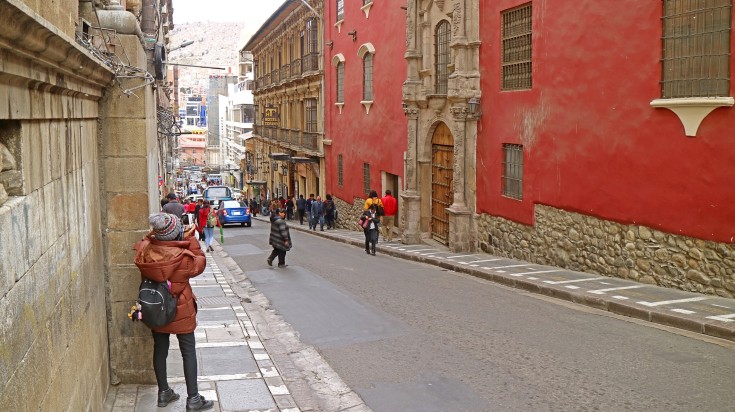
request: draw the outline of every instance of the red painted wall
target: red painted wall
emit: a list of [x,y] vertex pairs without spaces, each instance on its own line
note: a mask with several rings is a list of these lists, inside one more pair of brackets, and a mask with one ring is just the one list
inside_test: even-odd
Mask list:
[[[325,131],[327,139],[332,139],[332,146],[325,146],[327,174],[326,179],[327,192],[349,202],[355,197],[364,198],[363,181],[363,163],[370,163],[371,180],[370,187],[381,192],[381,170],[403,177],[403,154],[407,149],[407,121],[402,110],[402,85],[407,73],[405,57],[405,11],[392,2],[375,1],[367,19],[361,8],[363,2],[355,0],[344,0],[344,21],[340,33],[334,25],[336,21],[336,0],[326,0],[325,5],[325,42],[333,41],[333,48],[325,47]],[[363,84],[363,66],[357,50],[368,41],[375,47],[373,75],[373,89],[374,103],[367,115],[362,104]],[[345,58],[344,89],[344,105],[341,115],[336,105],[336,67],[331,65],[332,57],[341,52]],[[343,186],[338,185],[338,154],[343,154]],[[346,33],[357,30],[356,42]]]
[[[501,11],[527,3],[523,1],[481,1],[481,41],[480,58],[483,114],[478,133],[478,211],[532,225],[534,205],[538,203],[627,224],[636,223],[673,233],[732,243],[735,232],[735,108],[719,108],[704,119],[696,137],[686,137],[679,118],[669,110],[650,108],[650,101],[660,97],[661,63],[661,1],[620,0],[612,2],[565,0],[533,0],[533,90],[500,92],[500,39]],[[524,144],[524,189],[522,202],[501,196],[502,143]],[[731,72],[731,97],[735,79]]]

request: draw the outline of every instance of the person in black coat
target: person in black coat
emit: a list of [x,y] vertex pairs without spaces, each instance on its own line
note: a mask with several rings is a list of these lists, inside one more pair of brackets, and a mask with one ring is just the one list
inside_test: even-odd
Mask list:
[[278,256],[278,267],[283,268],[287,266],[285,260],[286,252],[291,249],[292,245],[289,228],[285,219],[286,211],[280,207],[271,217],[271,228],[269,240],[269,244],[274,248],[267,260],[267,264],[271,266],[274,259]]
[[365,236],[365,247],[366,253],[375,256],[379,232],[380,218],[377,213],[375,204],[371,204],[361,217],[359,222],[363,229]]

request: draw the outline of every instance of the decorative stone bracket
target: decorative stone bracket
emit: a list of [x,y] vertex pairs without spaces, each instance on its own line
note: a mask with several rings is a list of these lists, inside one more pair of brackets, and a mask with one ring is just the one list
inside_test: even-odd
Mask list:
[[367,20],[369,17],[370,8],[371,8],[373,4],[372,0],[371,2],[362,6],[361,9],[365,14]]
[[699,127],[701,123],[708,114],[719,107],[732,107],[735,103],[734,97],[714,97],[712,98],[690,98],[658,99],[654,100],[649,104],[655,108],[665,108],[670,110],[678,116],[684,127],[686,136],[696,136]]

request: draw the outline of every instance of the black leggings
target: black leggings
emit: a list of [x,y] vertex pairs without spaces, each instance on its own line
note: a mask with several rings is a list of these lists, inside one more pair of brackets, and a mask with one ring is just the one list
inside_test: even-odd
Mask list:
[[[179,345],[183,360],[183,365],[188,397],[190,398],[198,394],[197,377],[197,359],[194,332],[186,334],[177,334]],[[153,365],[159,392],[167,390],[169,386],[167,382],[167,372],[166,363],[169,347],[169,340],[170,334],[164,333],[152,332],[154,341]]]
[[378,239],[378,229],[373,229],[371,230],[364,230],[365,238],[365,248],[366,252],[370,252],[375,253],[376,246]]

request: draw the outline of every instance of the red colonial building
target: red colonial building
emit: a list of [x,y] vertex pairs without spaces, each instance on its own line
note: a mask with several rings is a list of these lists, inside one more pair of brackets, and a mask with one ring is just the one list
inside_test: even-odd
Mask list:
[[[367,0],[327,0],[324,4],[324,84],[326,192],[334,195],[341,210],[350,214],[362,212],[363,201],[372,188],[382,195],[389,188],[397,198],[401,192],[404,170],[403,157],[407,147],[406,134],[407,122],[402,109],[401,86],[405,78],[406,66],[405,55],[405,13],[397,3]],[[348,225],[356,219],[348,219],[343,213],[339,219]]]
[[733,15],[732,0],[695,1],[691,0],[588,2],[557,0],[513,1],[480,1],[480,53],[482,112],[478,127],[476,174],[477,195],[476,224],[479,245],[488,252],[652,283],[732,297],[735,292],[735,111],[733,107]]

